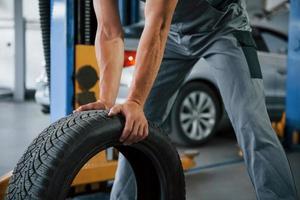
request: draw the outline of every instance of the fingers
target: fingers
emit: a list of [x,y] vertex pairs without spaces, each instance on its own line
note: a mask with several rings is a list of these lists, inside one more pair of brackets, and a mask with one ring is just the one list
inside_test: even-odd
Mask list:
[[140,125],[138,131],[137,132],[137,136],[134,140],[133,143],[137,143],[143,139],[144,137],[144,130],[143,132],[144,125]]
[[148,123],[146,119],[144,122],[143,120],[143,122],[139,128],[138,135],[137,133],[138,137],[137,140],[134,141],[135,143],[145,139],[148,135]]
[[132,131],[133,125],[133,121],[128,119],[126,119],[125,127],[124,128],[122,134],[120,138],[120,142],[123,142],[127,140],[127,139],[130,135]]
[[121,105],[116,105],[114,106],[110,109],[110,110],[108,114],[108,116],[114,116],[120,113],[121,113],[121,107],[122,109]]
[[133,123],[133,127],[131,132],[127,139],[124,142],[125,145],[129,145],[134,143],[140,140],[139,133],[140,133],[139,131],[141,130],[139,122],[138,123],[137,121]]
[[144,139],[148,136],[148,124],[146,120],[142,120],[144,121],[137,121],[133,122],[133,126],[131,132],[130,132],[128,137],[124,140],[124,145],[128,145],[139,142],[140,141]]
[[74,111],[75,112],[85,111],[90,110],[96,110],[105,109],[104,103],[103,105],[101,102],[94,102],[92,103],[91,103],[84,105],[81,106]]
[[147,137],[149,133],[148,122],[146,122],[146,125],[144,127],[143,132],[144,130],[143,139],[147,138]]
[[143,112],[142,107],[136,104],[131,103],[127,103],[116,105],[111,108],[108,114],[108,116],[114,116],[118,114],[123,114],[125,117],[125,126],[123,130],[122,134],[119,140],[125,145],[129,145],[140,141],[144,139],[148,136],[148,123]]
[[77,110],[76,108],[76,111],[82,111],[91,110],[93,107],[92,103],[90,103],[88,104],[80,106]]

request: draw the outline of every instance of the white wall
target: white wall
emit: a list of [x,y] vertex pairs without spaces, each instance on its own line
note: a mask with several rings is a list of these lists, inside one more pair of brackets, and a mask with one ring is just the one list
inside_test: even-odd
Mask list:
[[[41,34],[39,22],[38,0],[23,0],[23,11],[26,22],[26,87],[31,89],[35,87],[35,81],[39,74],[40,74],[44,64],[42,44]],[[0,87],[13,88],[14,86],[14,40],[13,17],[13,0],[0,0]]]

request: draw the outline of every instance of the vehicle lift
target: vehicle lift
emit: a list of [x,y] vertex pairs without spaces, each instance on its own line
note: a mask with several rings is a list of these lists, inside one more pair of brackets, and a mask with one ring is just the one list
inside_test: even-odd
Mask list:
[[[96,21],[91,0],[51,0],[51,103],[50,105],[52,122],[71,113],[79,105],[94,101],[98,96],[99,92],[98,81],[98,70],[93,43],[96,30]],[[273,125],[276,131],[281,133],[284,139],[284,146],[291,148],[299,148],[299,145],[294,145],[293,142],[297,136],[299,139],[300,121],[300,82],[298,78],[300,74],[300,0],[291,0],[289,30],[288,72],[287,81],[287,88],[286,111],[281,122]],[[112,148],[98,154],[85,164],[72,183],[73,189],[79,192],[84,191],[85,184],[93,187],[99,187],[94,184],[101,182],[113,180],[117,164],[115,151]],[[119,6],[121,19],[123,26],[139,21],[139,1],[119,0]],[[181,154],[181,159],[184,169],[187,170],[195,166],[195,162],[193,159],[196,153]],[[12,171],[0,178],[0,200],[4,199],[4,196]]]

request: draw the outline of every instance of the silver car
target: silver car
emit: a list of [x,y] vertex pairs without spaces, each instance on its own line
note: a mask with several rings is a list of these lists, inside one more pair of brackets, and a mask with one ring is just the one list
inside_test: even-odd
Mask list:
[[[219,128],[229,123],[214,77],[207,63],[204,59],[199,59],[191,72],[179,90],[176,99],[171,100],[165,115],[170,128],[171,137],[179,144],[188,145],[200,145],[209,140]],[[253,36],[256,42],[259,51],[258,54],[262,70],[265,90],[267,108],[271,120],[275,121],[279,120],[285,108],[285,91],[286,69],[287,39],[287,34],[270,27],[262,26],[258,24],[252,24]],[[139,23],[125,28],[125,44],[126,48],[125,57],[125,61],[117,103],[122,103],[126,99],[133,75],[134,70],[135,52],[137,48],[138,42],[143,29],[143,23]],[[205,117],[198,118],[202,131],[193,132],[191,124],[185,116],[193,114],[189,108],[192,108],[191,101],[196,102],[199,108],[198,113]]]

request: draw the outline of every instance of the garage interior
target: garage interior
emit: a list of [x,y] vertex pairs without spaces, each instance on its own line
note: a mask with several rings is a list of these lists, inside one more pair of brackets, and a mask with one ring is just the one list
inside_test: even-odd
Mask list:
[[[46,33],[42,34],[40,23],[50,23],[50,21],[40,19],[38,1],[28,0],[18,1],[0,0],[0,20],[0,38],[1,44],[0,63],[0,194],[1,200],[1,180],[4,183],[29,145],[39,133],[56,120],[71,113],[76,107],[97,100],[99,88],[94,80],[83,78],[88,74],[90,78],[96,72],[95,78],[98,78],[95,58],[86,55],[88,51],[93,51],[94,36],[96,29],[96,21],[93,11],[91,0],[78,0],[73,2],[66,0],[52,0],[51,3],[57,3],[63,6],[75,6],[66,8],[72,10],[60,19],[54,17],[51,23],[51,51],[49,47],[47,54],[47,44],[44,40]],[[186,200],[193,200],[199,199],[208,200],[226,199],[251,200],[256,199],[256,195],[243,161],[243,155],[238,145],[232,128],[225,116],[215,134],[207,141],[202,144],[192,145],[187,142],[183,144],[175,144],[180,154],[190,156],[193,164],[184,171],[186,184]],[[292,4],[299,6],[300,0],[287,1],[283,0],[257,0],[255,1],[247,1],[247,6],[250,17],[254,24],[254,29],[259,35],[257,41],[265,37],[260,37],[273,31],[276,36],[287,39],[300,32],[299,30],[292,30],[288,22],[300,23],[300,11],[293,8]],[[276,114],[272,109],[272,99],[267,99],[270,103],[270,115],[274,115],[272,122],[273,127],[285,148],[298,192],[298,199],[300,199],[300,124],[291,127],[285,120],[288,110],[300,110],[296,107],[292,108],[285,104],[281,107],[274,104]],[[129,3],[129,1],[119,1],[120,16],[123,24],[128,43],[137,41],[131,39],[140,34],[140,25],[134,25],[143,22],[143,3]],[[286,66],[291,63],[287,54],[293,50],[280,48],[279,57],[273,52],[266,42],[264,45],[257,44],[261,49],[268,48],[270,55],[265,52],[261,52],[261,62],[265,62],[272,67],[278,63]],[[76,200],[109,199],[109,191],[101,189],[93,191],[92,186],[78,186],[79,194],[68,198]],[[284,93],[289,96],[277,98],[286,102],[286,98],[295,99],[289,101],[295,106],[294,101],[300,100],[300,86],[298,90],[288,91]],[[39,95],[46,93],[49,101],[49,85],[51,85],[51,97],[58,95],[49,102],[43,98],[37,99],[39,89]],[[296,79],[290,79],[285,73],[284,83],[297,86]],[[112,187],[112,180],[106,180],[108,190]],[[272,44],[282,44],[273,38]],[[92,66],[92,72],[85,69],[86,66]],[[49,74],[63,74],[60,76],[53,76]],[[274,83],[280,83],[279,77]],[[78,23],[68,24],[73,20]],[[295,16],[290,15],[292,9]],[[53,51],[57,51],[53,59]],[[71,51],[75,56],[69,56]],[[72,45],[68,46],[71,38]]]

